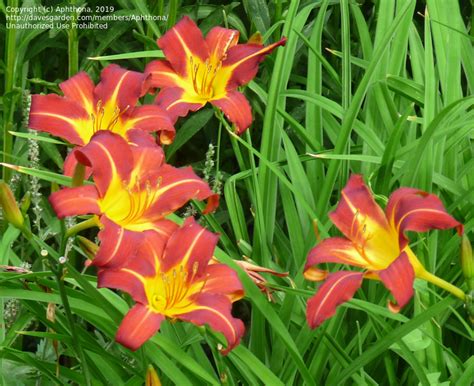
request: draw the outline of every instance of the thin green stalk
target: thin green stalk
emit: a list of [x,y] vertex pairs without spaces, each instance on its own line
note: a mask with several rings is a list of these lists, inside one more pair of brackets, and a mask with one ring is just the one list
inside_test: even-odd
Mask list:
[[[341,0],[342,38],[342,81],[343,88],[342,91],[342,105],[344,113],[345,114],[351,103],[351,52],[350,28],[349,7],[348,0]],[[342,172],[341,170],[342,179],[341,184],[349,178],[350,160],[342,162]],[[350,154],[350,144],[349,141],[346,145],[345,154]]]
[[[62,304],[64,308],[71,332],[73,344],[80,361],[84,377],[85,383],[88,386],[92,385],[90,374],[83,349],[78,337],[76,327],[76,323],[72,314],[63,279],[63,270],[61,265],[55,269],[53,267],[59,263],[48,253],[47,258],[49,261],[51,270],[55,276],[58,286],[58,288]],[[31,233],[30,229],[23,229],[22,231],[24,235],[39,255],[41,257],[41,249],[46,247],[50,248],[40,239]]]
[[[70,27],[68,31],[68,76],[71,77],[77,73],[79,69],[79,62],[78,53],[79,45],[77,28],[72,26],[77,20],[77,13],[72,13],[73,20]],[[75,5],[76,1],[71,1],[71,5]]]
[[98,216],[92,216],[92,217],[73,226],[66,230],[65,234],[65,238],[66,240],[81,231],[95,226],[99,226]]
[[449,292],[456,297],[463,301],[467,300],[466,299],[466,294],[459,288],[452,284],[425,270],[417,274],[418,277],[427,281]]
[[[15,63],[17,54],[16,35],[16,31],[15,27],[10,29],[6,30],[5,61],[6,65],[5,80],[5,95],[13,91],[15,82]],[[9,99],[3,98],[4,107],[3,130],[3,162],[7,163],[11,162],[11,156],[13,140],[12,136],[9,132],[13,124],[13,114],[15,101],[12,94]],[[11,171],[7,167],[3,166],[3,172],[2,176],[5,181],[9,181],[11,175]],[[19,3],[18,0],[10,0],[7,5],[13,8],[17,8]]]

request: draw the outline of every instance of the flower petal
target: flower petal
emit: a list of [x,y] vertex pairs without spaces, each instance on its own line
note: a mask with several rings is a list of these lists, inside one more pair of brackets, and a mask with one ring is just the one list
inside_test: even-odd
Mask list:
[[[64,161],[63,167],[63,171],[64,175],[72,177],[74,175],[75,169],[78,163],[78,161],[75,152],[81,148],[82,147],[75,147],[66,157]],[[88,179],[92,173],[92,169],[90,167],[86,167],[85,173],[84,175],[84,179]]]
[[183,117],[187,115],[189,111],[196,111],[203,107],[207,102],[204,100],[199,100],[196,98],[187,98],[188,95],[185,93],[184,89],[177,87],[168,87],[170,88],[165,88],[160,91],[156,98],[155,103],[166,111],[170,116],[170,117],[174,123],[179,117]]
[[233,317],[231,313],[232,304],[226,296],[216,294],[202,293],[195,298],[194,310],[183,314],[175,315],[181,319],[188,321],[197,325],[202,325],[207,324],[213,329],[223,334],[228,343],[227,347],[223,352],[224,355],[240,343],[240,340],[243,335],[245,330],[243,322],[239,319]]
[[94,94],[94,84],[88,74],[82,71],[67,80],[59,84],[59,86],[63,92],[65,97],[76,102],[82,106],[89,115],[93,113],[95,109]]
[[341,193],[341,199],[335,211],[329,214],[329,216],[338,229],[356,246],[371,264],[370,269],[377,270],[386,268],[400,253],[398,242],[398,235],[395,231],[389,224],[382,209],[378,206],[366,185],[364,183],[362,176],[358,175],[352,175]]
[[255,44],[239,44],[232,47],[228,50],[226,59],[222,62],[222,68],[232,73],[227,85],[227,89],[231,90],[247,83],[255,77],[258,71],[258,66],[260,62],[264,60],[265,56],[271,53],[276,47],[285,45],[287,39],[283,37],[280,41],[266,46]]
[[237,91],[228,91],[224,97],[219,99],[211,100],[210,102],[221,109],[229,120],[234,123],[237,129],[237,134],[241,134],[251,125],[252,121],[252,114],[250,105],[248,101],[244,95]]
[[335,314],[337,306],[347,301],[352,298],[357,290],[361,285],[364,274],[360,272],[346,271],[339,271],[329,275],[327,279],[319,288],[316,294],[308,301],[307,308],[307,320],[310,327],[315,328],[322,324],[326,320]]
[[181,87],[184,81],[175,71],[167,60],[156,60],[151,62],[146,66],[145,71],[146,79],[145,84],[145,88],[149,89],[171,87]]
[[118,270],[106,269],[102,269],[98,271],[97,280],[97,288],[108,288],[121,290],[131,295],[136,302],[145,304],[147,303],[147,299],[144,286],[144,278],[134,271],[127,268],[117,269]]
[[145,105],[134,108],[130,115],[124,115],[122,129],[124,133],[131,129],[139,129],[151,132],[160,131],[160,138],[162,143],[166,144],[170,144],[173,140],[175,136],[175,129],[169,116],[163,109],[156,105]]
[[143,95],[143,83],[145,79],[145,75],[141,73],[124,69],[115,64],[111,64],[102,70],[101,75],[101,80],[96,87],[94,92],[96,102],[101,101],[101,105],[104,109],[104,117],[114,116],[114,112],[117,108],[121,111],[135,106],[140,96]]
[[162,315],[154,312],[146,306],[141,304],[136,304],[127,314],[124,318],[116,334],[115,340],[124,346],[134,351],[136,350],[159,330],[161,322],[166,318]]
[[76,151],[76,158],[83,164],[92,168],[93,177],[101,197],[103,197],[110,187],[118,188],[122,183],[122,181],[127,181],[130,175],[133,164],[133,155],[126,140],[119,135],[106,131],[99,131],[93,137],[89,143],[81,149]]
[[136,252],[144,236],[143,232],[136,232],[124,229],[103,215],[100,220],[103,226],[103,228],[98,235],[100,242],[100,248],[91,264],[96,266],[111,269],[123,267],[129,261],[135,258]]
[[202,33],[193,20],[185,15],[177,24],[168,31],[157,41],[158,45],[162,50],[176,72],[183,77],[187,75],[189,62],[190,57],[194,56],[199,58],[204,62],[209,55],[207,45],[203,37]]
[[230,29],[228,29],[217,26],[212,28],[208,33],[205,39],[209,50],[209,56],[211,60],[215,63],[217,63],[224,59],[229,49],[237,44],[239,39],[239,31]]
[[400,188],[391,195],[386,210],[386,214],[388,219],[399,235],[400,239],[400,248],[403,249],[406,245],[408,240],[404,234],[405,231],[425,232],[431,229],[447,229],[456,227],[459,234],[463,234],[463,225],[450,216],[447,212],[439,198],[435,195],[419,190],[411,188]]
[[87,185],[71,188],[64,188],[50,195],[49,200],[54,210],[59,218],[63,218],[67,216],[71,216],[89,214],[100,214],[100,209],[98,203],[98,196],[96,187],[92,185]]
[[202,289],[202,292],[210,293],[227,295],[232,302],[240,299],[244,296],[244,289],[236,272],[229,267],[223,264],[211,264],[207,266],[206,271],[205,283]]
[[164,153],[162,148],[158,146],[152,136],[142,130],[134,129],[128,132],[127,136],[130,143],[137,145],[138,146],[129,146],[133,156],[133,169],[130,178],[131,181],[139,181],[144,184],[150,179],[150,175],[154,173],[158,173],[164,161]]
[[323,280],[327,275],[327,271],[318,269],[318,268],[312,266],[324,263],[335,263],[346,264],[359,267],[367,267],[367,262],[348,239],[336,237],[332,237],[324,240],[311,250],[309,253],[305,269],[304,275],[307,280]]
[[160,229],[161,233],[154,230],[145,231],[144,235],[136,254],[136,258],[130,260],[126,266],[126,268],[144,277],[150,277],[156,275],[156,272],[161,271],[164,251],[167,243],[172,234],[177,230],[178,225],[168,220],[164,220],[160,222],[169,226],[167,229],[163,227]]
[[[160,179],[161,183],[158,188],[154,193],[154,200],[148,210],[144,213],[143,217],[150,219],[150,221],[155,221],[185,205],[191,199],[203,200],[212,197],[211,203],[215,205],[215,195],[211,190],[206,182],[197,176],[194,172],[191,167],[175,168],[165,163],[156,174],[156,178]],[[152,176],[149,178],[153,180]]]
[[84,145],[90,136],[91,119],[85,109],[78,103],[72,100],[67,99],[54,94],[47,95],[32,95],[29,119],[29,127],[37,130],[46,132],[64,139],[69,142],[76,145]]
[[194,276],[199,276],[202,271],[206,269],[209,261],[212,257],[219,237],[218,235],[209,231],[201,227],[192,217],[188,217],[182,226],[173,233],[167,243],[162,263],[162,272],[166,272],[178,265],[182,265],[186,267],[186,271],[193,273]]
[[414,292],[413,285],[415,277],[415,273],[408,256],[405,252],[402,252],[398,258],[386,269],[376,272],[384,284],[392,293],[397,303],[396,305],[389,300],[388,307],[393,312],[397,312],[409,302],[412,297]]

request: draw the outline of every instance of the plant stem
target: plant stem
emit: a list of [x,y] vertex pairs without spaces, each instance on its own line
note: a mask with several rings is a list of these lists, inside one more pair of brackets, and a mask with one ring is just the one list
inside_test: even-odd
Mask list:
[[417,274],[417,278],[418,277],[427,281],[449,292],[464,302],[466,299],[466,294],[459,288],[448,282],[429,272],[424,270]]
[[[76,323],[73,318],[64,283],[63,276],[63,269],[61,265],[55,269],[53,268],[58,265],[58,261],[48,254],[47,257],[51,266],[51,270],[55,276],[58,286],[61,302],[64,308],[69,325],[75,350],[78,355],[81,366],[83,371],[85,383],[87,386],[91,386],[91,380],[84,352],[78,338],[76,328],[75,329]],[[24,235],[39,255],[42,248],[48,247],[43,241],[36,236],[32,234],[30,230],[25,227],[22,231]]]
[[84,221],[73,226],[66,231],[65,238],[66,239],[72,236],[85,229],[87,229],[95,226],[99,226],[99,222],[97,216],[92,216],[92,217]]
[[[68,31],[68,76],[71,77],[77,73],[79,68],[78,51],[78,37],[77,28],[73,27],[72,24],[77,22],[77,13],[72,14],[73,18],[72,22],[71,27]],[[76,1],[72,1],[70,5],[75,5]]]
[[69,323],[74,346],[79,356],[79,358],[83,372],[86,385],[91,385],[91,381],[85,356],[84,352],[78,338],[77,333],[75,326],[75,322],[72,315],[63,279],[61,276],[62,269],[58,270],[60,271],[55,272],[57,282],[62,303]]
[[[5,87],[4,94],[5,96],[10,93],[9,98],[3,97],[4,107],[3,130],[3,163],[11,163],[10,158],[12,147],[12,136],[9,132],[11,129],[13,119],[14,103],[14,97],[12,94],[15,82],[15,71],[16,49],[16,28],[11,28],[6,31],[6,40],[5,61],[6,65],[5,80]],[[11,172],[5,165],[3,168],[3,179],[8,182]],[[18,0],[11,0],[7,3],[13,10],[18,6]]]

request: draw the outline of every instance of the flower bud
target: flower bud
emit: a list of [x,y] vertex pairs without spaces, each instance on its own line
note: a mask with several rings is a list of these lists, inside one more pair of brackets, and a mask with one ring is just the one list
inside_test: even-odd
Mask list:
[[80,236],[77,236],[77,240],[79,245],[82,250],[90,260],[94,259],[99,247],[94,243],[88,239],[84,237]]
[[462,238],[461,249],[461,264],[465,280],[468,287],[468,292],[474,291],[474,259],[472,253],[472,249],[471,244],[467,236],[463,234]]
[[20,209],[23,214],[26,214],[31,204],[31,193],[29,192],[27,192],[22,199],[20,203]]
[[0,205],[3,209],[3,213],[4,217],[7,221],[13,225],[18,228],[23,228],[24,223],[24,219],[19,208],[14,196],[10,188],[4,181],[0,181]]
[[150,366],[149,364],[146,375],[145,386],[161,386],[161,383],[157,373],[151,364]]
[[263,38],[260,32],[256,32],[250,37],[247,43],[250,44],[255,44],[262,45],[263,43]]

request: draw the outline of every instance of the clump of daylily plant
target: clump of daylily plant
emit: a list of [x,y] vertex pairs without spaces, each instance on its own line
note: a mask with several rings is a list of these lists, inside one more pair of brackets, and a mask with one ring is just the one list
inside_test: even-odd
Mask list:
[[[265,46],[256,38],[239,45],[239,31],[218,27],[213,27],[205,37],[190,17],[185,17],[157,41],[167,60],[151,61],[143,73],[126,70],[112,63],[102,71],[100,81],[96,86],[84,71],[59,84],[64,95],[33,95],[28,127],[58,136],[76,146],[64,162],[64,173],[73,177],[73,185],[52,193],[49,199],[57,217],[92,215],[69,230],[69,235],[92,226],[99,227],[99,245],[80,237],[79,242],[89,258],[89,263],[98,268],[98,286],[121,290],[130,294],[135,303],[125,316],[116,333],[116,341],[133,350],[138,349],[157,332],[165,318],[187,321],[200,326],[206,324],[223,335],[228,343],[224,355],[238,345],[244,333],[244,323],[231,314],[232,303],[244,297],[244,289],[235,271],[214,257],[219,235],[209,231],[189,217],[180,226],[168,217],[192,200],[207,201],[203,214],[214,211],[220,200],[205,180],[197,176],[191,167],[176,168],[166,162],[162,146],[174,142],[176,120],[210,103],[221,110],[234,125],[237,134],[243,133],[253,123],[250,103],[238,89],[256,76],[260,62],[277,47],[285,44],[286,38]],[[352,298],[365,278],[380,281],[391,293],[395,301],[390,300],[387,305],[392,312],[399,312],[412,298],[415,277],[442,287],[465,302],[466,296],[462,290],[427,271],[410,247],[406,231],[424,232],[433,229],[455,229],[462,236],[464,227],[448,214],[438,196],[412,188],[401,188],[393,192],[384,211],[380,208],[360,175],[352,175],[342,192],[337,208],[328,216],[345,237],[331,237],[320,242],[310,251],[304,271],[305,279],[324,282],[307,304],[307,322],[314,329],[335,313],[338,306]],[[20,229],[26,229],[23,216],[7,184],[0,182],[0,201],[6,219]],[[244,261],[236,264],[272,299],[261,272],[282,277],[288,275]],[[472,298],[474,270],[470,245],[464,238],[462,264]],[[357,268],[330,273],[317,267],[324,263],[346,264]],[[154,104],[140,104],[140,98],[159,89]],[[158,379],[152,368],[147,377]],[[93,180],[84,185],[83,176]]]
[[[275,48],[285,44],[285,38],[266,47],[256,40],[238,45],[239,32],[215,26],[204,39],[200,30],[190,18],[185,17],[157,41],[167,59],[151,62],[144,73],[126,70],[114,64],[107,66],[102,72],[100,81],[96,86],[84,71],[59,84],[64,95],[33,95],[28,127],[58,136],[76,146],[64,162],[64,173],[73,177],[73,187],[64,188],[50,195],[50,202],[58,217],[93,215],[69,230],[69,235],[93,226],[99,227],[99,247],[83,237],[80,242],[87,250],[88,264],[98,267],[98,286],[119,289],[129,293],[137,303],[125,317],[117,332],[116,340],[135,351],[157,331],[165,318],[180,319],[200,325],[206,324],[223,334],[228,343],[226,353],[238,344],[244,332],[244,324],[231,315],[232,302],[245,296],[236,272],[212,257],[219,236],[208,231],[189,217],[181,227],[167,218],[191,200],[208,200],[204,214],[214,210],[218,204],[218,195],[211,190],[207,182],[198,177],[190,167],[176,168],[166,163],[162,146],[170,144],[175,136],[174,123],[178,117],[200,108],[209,102],[222,110],[240,134],[250,126],[252,118],[249,102],[237,89],[255,77],[260,62]],[[148,92],[153,92],[160,89],[154,104],[142,106],[138,101]],[[92,176],[93,184],[82,185],[82,178]]]

